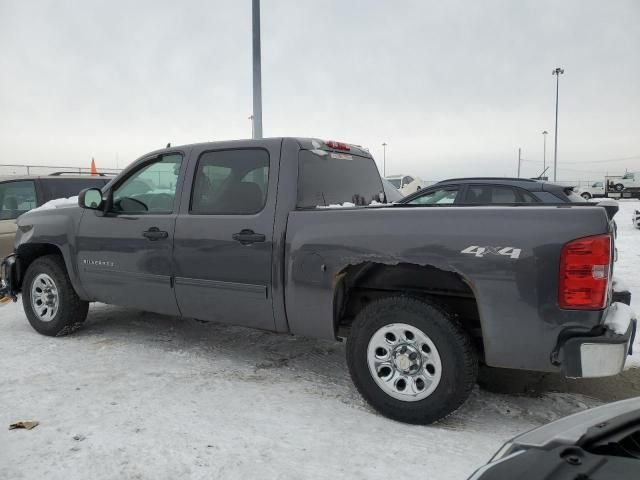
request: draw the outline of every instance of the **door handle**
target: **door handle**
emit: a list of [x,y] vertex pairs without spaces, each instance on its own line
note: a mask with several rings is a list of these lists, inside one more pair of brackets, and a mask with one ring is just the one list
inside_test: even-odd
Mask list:
[[152,227],[148,229],[150,230],[144,231],[142,235],[146,238],[152,241],[158,240],[160,239],[164,239],[168,237],[168,232],[159,230],[160,229],[156,227]]
[[252,230],[248,229],[244,229],[237,233],[232,234],[232,239],[237,241],[244,245],[247,245],[259,242],[264,242],[266,238],[264,234],[260,234],[256,233]]

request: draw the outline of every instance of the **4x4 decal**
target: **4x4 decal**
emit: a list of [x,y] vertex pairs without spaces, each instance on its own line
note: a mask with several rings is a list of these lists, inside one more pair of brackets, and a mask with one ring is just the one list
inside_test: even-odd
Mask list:
[[518,259],[521,253],[521,249],[512,247],[477,246],[473,245],[464,249],[459,253],[467,254],[471,254],[477,257],[481,258],[488,254],[493,255],[507,256],[513,259]]

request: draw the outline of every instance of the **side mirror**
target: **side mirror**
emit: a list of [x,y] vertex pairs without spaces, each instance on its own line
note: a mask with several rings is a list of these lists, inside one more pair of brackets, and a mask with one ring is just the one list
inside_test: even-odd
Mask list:
[[79,194],[78,199],[78,203],[81,208],[96,210],[101,210],[104,204],[101,190],[96,188],[90,188],[82,190]]

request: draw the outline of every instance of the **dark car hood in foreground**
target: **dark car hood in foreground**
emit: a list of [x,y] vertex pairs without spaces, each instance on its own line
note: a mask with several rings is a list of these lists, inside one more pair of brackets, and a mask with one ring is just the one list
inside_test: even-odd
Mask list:
[[584,480],[628,480],[640,478],[640,396],[580,412],[527,432],[506,443],[496,454],[488,464],[476,471],[469,480],[494,480],[510,478],[524,480],[573,480],[577,478]]

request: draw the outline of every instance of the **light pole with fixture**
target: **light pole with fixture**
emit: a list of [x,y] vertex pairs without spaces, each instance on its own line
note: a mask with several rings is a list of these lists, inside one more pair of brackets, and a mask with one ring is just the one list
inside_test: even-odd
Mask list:
[[560,75],[564,73],[564,69],[557,67],[551,73],[556,76],[556,96],[555,119],[555,123],[554,146],[554,183],[557,179],[557,160],[558,128],[558,107],[559,85],[559,79]]
[[253,0],[252,5],[252,41],[253,63],[253,92],[252,137],[258,139],[262,138],[262,109],[261,86],[261,60],[260,17],[260,0]]

